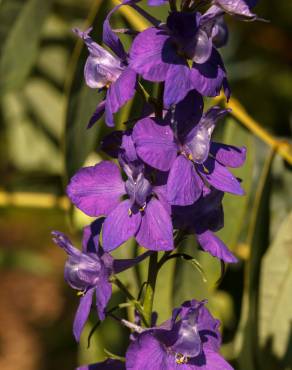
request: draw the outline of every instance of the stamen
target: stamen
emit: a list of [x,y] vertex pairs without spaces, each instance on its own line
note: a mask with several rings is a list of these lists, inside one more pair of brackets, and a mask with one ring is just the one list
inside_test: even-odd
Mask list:
[[132,214],[132,211],[129,207],[128,212],[128,214],[131,218]]
[[82,290],[84,291],[79,291],[77,292],[77,296],[82,297],[85,295],[86,291],[87,290]]
[[144,211],[146,207],[146,201],[143,206],[139,208],[140,213],[141,212],[145,212]]
[[188,360],[188,357],[180,353],[178,353],[175,355],[175,359],[176,363],[181,365],[182,364],[187,364]]
[[204,165],[203,163],[203,169],[206,174],[209,174],[210,172]]
[[193,159],[193,158],[192,154],[188,154],[188,159],[192,161]]

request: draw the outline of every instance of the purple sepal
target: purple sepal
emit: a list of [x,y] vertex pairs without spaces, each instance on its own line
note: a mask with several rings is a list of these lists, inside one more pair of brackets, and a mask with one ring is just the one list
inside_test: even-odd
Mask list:
[[106,361],[94,364],[88,365],[84,365],[77,368],[75,369],[78,370],[126,370],[125,364],[121,361],[112,359],[107,359]]
[[252,13],[250,9],[252,6],[256,4],[256,1],[252,0],[215,0],[215,4],[216,4],[220,7],[226,12],[232,15],[235,15],[249,20],[253,20],[257,18],[256,14]]
[[76,341],[79,342],[80,338],[82,332],[89,315],[91,308],[94,290],[94,288],[90,288],[80,299],[80,302],[74,319],[73,326],[73,333]]
[[213,142],[212,141],[210,148],[210,152],[216,159],[220,163],[225,166],[234,168],[241,167],[244,163],[246,159],[246,148],[244,147],[237,147],[229,145]]
[[153,253],[150,251],[148,251],[135,258],[131,259],[115,259],[113,262],[113,269],[114,273],[119,273],[125,270],[134,266],[142,261],[146,258],[150,256]]

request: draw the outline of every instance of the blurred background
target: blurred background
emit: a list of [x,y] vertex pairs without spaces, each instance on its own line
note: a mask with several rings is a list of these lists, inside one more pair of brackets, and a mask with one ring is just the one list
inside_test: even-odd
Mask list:
[[[0,0],[0,270],[0,370],[45,370],[72,369],[79,363],[95,362],[105,356],[103,348],[120,355],[127,344],[127,333],[111,322],[104,323],[92,337],[89,350],[86,343],[91,324],[86,329],[79,347],[74,342],[71,329],[78,298],[63,281],[64,253],[51,243],[50,231],[58,230],[68,233],[79,246],[82,227],[91,221],[70,207],[63,188],[70,177],[82,165],[96,162],[103,156],[96,149],[100,140],[107,131],[102,121],[90,130],[84,129],[100,98],[96,91],[85,87],[83,80],[83,68],[87,53],[84,47],[71,32],[72,27],[85,28],[92,24],[95,40],[101,41],[102,23],[106,13],[118,2],[107,0]],[[240,263],[227,269],[223,281],[218,283],[221,265],[211,257],[196,250],[194,240],[187,240],[183,247],[196,257],[204,272],[192,265],[183,261],[170,262],[163,270],[158,282],[158,291],[155,306],[161,321],[167,318],[172,306],[192,297],[209,299],[209,308],[221,320],[224,337],[222,352],[234,365],[237,370],[292,370],[292,184],[291,159],[285,160],[269,144],[290,145],[292,125],[292,27],[292,2],[284,0],[261,0],[255,12],[270,22],[241,22],[228,18],[230,37],[228,45],[222,51],[234,98],[238,100],[254,120],[252,130],[241,120],[230,116],[215,134],[225,142],[249,147],[246,166],[235,173],[242,178],[246,196],[240,199],[233,196],[225,196],[225,228],[218,234],[240,259]],[[139,100],[128,103],[117,117],[117,126],[121,128],[129,113],[134,117],[140,106]],[[118,12],[112,22],[117,27],[135,27],[135,20],[126,12]],[[143,277],[143,268],[123,275],[122,280],[127,284]],[[127,246],[116,253],[126,258],[135,252],[135,245],[130,241]],[[150,8],[157,18],[165,19],[168,7]],[[113,298],[112,305],[125,299],[116,293]],[[125,36],[123,40],[129,47],[130,39]]]

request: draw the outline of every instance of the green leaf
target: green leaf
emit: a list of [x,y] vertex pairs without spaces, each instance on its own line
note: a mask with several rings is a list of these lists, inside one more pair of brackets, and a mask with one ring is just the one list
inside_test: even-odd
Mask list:
[[280,227],[274,241],[263,258],[261,273],[261,281],[259,303],[259,339],[261,348],[260,363],[260,369],[278,370],[279,369],[292,369],[292,351],[291,340],[292,330],[291,326],[292,318],[292,238],[291,230],[292,220],[292,212],[290,212]]
[[258,301],[259,288],[260,268],[263,255],[269,243],[269,236],[270,214],[269,207],[270,201],[271,179],[271,170],[275,152],[271,150],[268,154],[261,174],[258,183],[255,197],[250,215],[250,221],[247,239],[247,244],[250,250],[250,258],[247,264],[245,272],[245,284],[244,288],[242,310],[239,327],[235,344],[237,353],[239,353],[239,367],[243,370],[247,369],[252,370],[258,369],[257,357],[258,355]]
[[0,7],[0,76],[1,74],[0,90],[5,91],[9,89],[15,89],[21,86],[28,75],[36,59],[43,25],[46,20],[51,8],[52,0],[48,0],[40,2],[39,0],[2,0]]

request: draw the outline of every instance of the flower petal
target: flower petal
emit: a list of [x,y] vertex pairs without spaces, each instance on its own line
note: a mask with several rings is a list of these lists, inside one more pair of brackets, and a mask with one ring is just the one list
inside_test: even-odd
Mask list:
[[157,251],[160,250],[171,250],[174,248],[173,239],[173,231],[171,219],[169,214],[158,200],[154,198],[152,198],[146,207],[144,213],[142,217],[141,225],[136,236],[136,239],[139,244],[148,249]]
[[255,19],[256,15],[250,11],[250,5],[254,5],[255,1],[245,0],[232,0],[234,1],[226,0],[215,0],[215,4],[216,4],[221,7],[224,11],[233,15],[236,15],[250,19]]
[[104,220],[104,218],[102,217],[97,219],[89,225],[87,226],[83,229],[82,248],[82,252],[85,253],[97,253],[99,248],[99,238]]
[[110,282],[109,284],[108,278],[109,280],[109,275],[107,272],[105,267],[103,265],[103,270],[100,275],[100,279],[98,284],[95,290],[96,296],[96,306],[99,318],[101,321],[105,319],[105,310],[108,303],[111,297],[112,293],[112,286]]
[[172,63],[176,64],[181,61],[181,58],[177,55],[175,50],[171,43],[168,35],[158,28],[151,27],[137,35],[133,42],[130,52],[130,67],[134,69],[137,73],[141,74],[144,79],[152,81],[164,81],[166,77],[168,70]]
[[118,111],[123,105],[133,97],[135,93],[136,79],[136,74],[133,69],[127,67],[121,74],[117,80],[111,84],[107,93],[106,100],[105,108],[106,112],[106,122],[108,126],[112,127],[114,124],[112,115]]
[[158,341],[150,332],[139,335],[137,339],[131,343],[127,351],[126,356],[126,366],[127,370],[171,370],[174,368],[169,368],[166,363],[167,363],[167,354],[163,344]]
[[103,229],[103,233],[102,237],[104,250],[110,251],[116,248],[129,239],[135,235],[140,225],[141,221],[141,216],[140,212],[129,214],[129,209],[132,207],[128,199],[122,202],[109,214],[104,223]]
[[204,352],[206,360],[206,365],[204,366],[204,370],[234,370],[232,366],[227,362],[225,360],[219,353],[211,351],[206,351]]
[[197,173],[192,162],[184,157],[183,155],[179,155],[175,161],[170,171],[167,184],[167,190],[169,202],[174,205],[179,205],[183,206],[192,204],[199,198],[202,192],[203,184],[202,180]]
[[197,90],[201,95],[211,97],[219,95],[222,87],[224,79],[226,78],[226,74],[221,57],[214,47],[212,53],[210,57],[206,62],[202,64],[198,64],[194,63],[189,75],[192,82],[192,88]]
[[210,149],[210,152],[216,159],[219,162],[224,166],[237,168],[243,165],[246,159],[246,147],[237,147],[229,145],[213,142],[212,141]]
[[199,234],[196,234],[198,242],[205,251],[210,253],[213,257],[216,257],[225,262],[234,263],[238,262],[237,258],[232,254],[224,243],[214,234],[210,231],[208,230],[204,232]]
[[197,166],[202,176],[206,179],[208,183],[215,187],[215,188],[224,192],[227,192],[238,195],[244,195],[244,191],[241,186],[240,183],[232,173],[228,169],[212,158],[209,157],[206,162],[202,165]]
[[174,141],[173,133],[170,127],[157,124],[152,118],[145,118],[139,121],[138,121],[133,130],[133,139],[136,146],[137,154],[144,162],[153,167],[162,171],[168,171],[170,167],[177,155],[177,146]]
[[148,0],[148,5],[151,6],[157,6],[162,5],[168,2],[168,0]]
[[105,105],[106,101],[104,100],[102,100],[97,106],[96,110],[95,111],[91,117],[88,123],[87,127],[88,129],[92,127],[94,124],[96,122],[101,118],[104,113],[105,109]]
[[85,293],[85,295],[80,298],[80,302],[76,313],[73,325],[73,331],[76,341],[79,341],[80,339],[81,334],[90,312],[92,301],[92,300],[94,289],[92,288]]
[[107,214],[115,208],[119,202],[119,197],[125,193],[124,184],[118,166],[111,162],[107,161],[103,161],[95,166],[80,169],[72,178],[67,188],[67,192],[68,196],[75,206],[88,215],[93,217]]
[[174,104],[178,103],[184,99],[190,90],[194,89],[194,85],[191,78],[191,70],[182,59],[181,63],[173,64],[169,66],[165,82],[164,99],[164,103],[167,108]]

